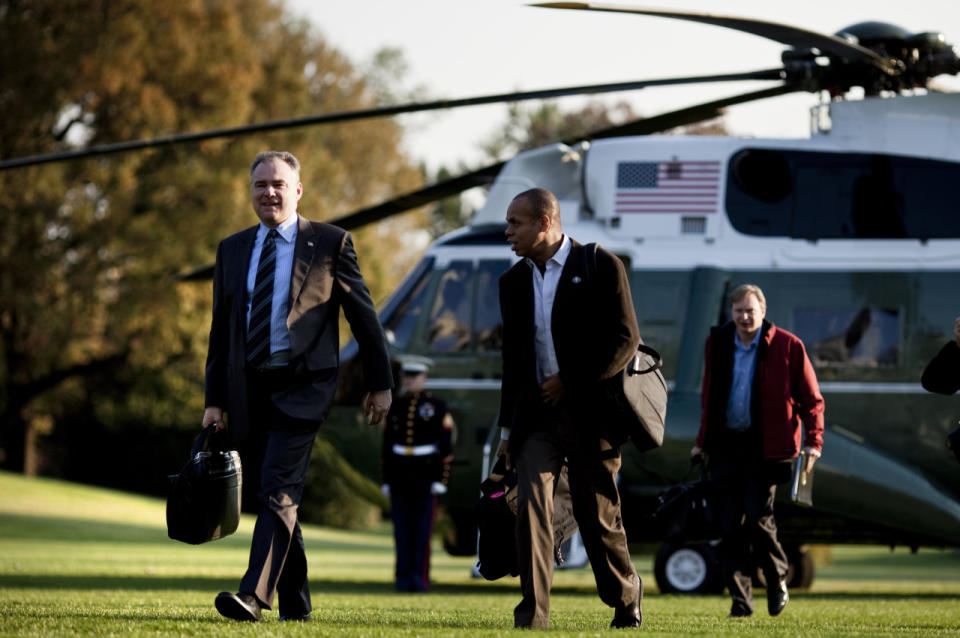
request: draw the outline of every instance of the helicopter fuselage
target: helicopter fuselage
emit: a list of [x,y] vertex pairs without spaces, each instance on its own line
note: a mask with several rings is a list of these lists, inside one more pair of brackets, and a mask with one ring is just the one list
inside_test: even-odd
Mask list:
[[[535,185],[551,189],[560,199],[564,231],[582,243],[599,242],[627,264],[642,337],[661,352],[670,391],[665,446],[644,455],[625,447],[622,481],[628,530],[634,540],[658,540],[646,520],[652,498],[663,486],[682,479],[699,423],[704,341],[711,327],[726,319],[729,291],[739,283],[754,282],[766,292],[769,319],[804,339],[825,397],[827,430],[823,458],[818,464],[813,508],[801,511],[787,502],[778,506],[782,538],[795,542],[868,542],[909,545],[960,546],[960,471],[943,440],[960,415],[956,399],[927,394],[918,383],[923,367],[948,337],[960,308],[960,203],[960,95],[931,95],[832,103],[809,139],[655,136],[606,139],[574,147],[555,145],[520,154],[505,166],[470,226],[439,239],[380,313],[394,352],[424,354],[435,361],[427,387],[447,400],[459,425],[448,510],[469,520],[483,470],[481,460],[494,442],[500,371],[497,278],[515,259],[503,237],[505,208],[514,195]],[[375,465],[348,450],[349,460],[375,474]]]

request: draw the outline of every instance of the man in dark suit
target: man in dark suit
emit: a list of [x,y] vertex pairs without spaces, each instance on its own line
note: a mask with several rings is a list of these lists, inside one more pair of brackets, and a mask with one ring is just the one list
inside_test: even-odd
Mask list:
[[954,327],[954,339],[947,342],[925,368],[921,378],[921,384],[927,391],[942,394],[953,394],[960,390],[960,317],[956,317]]
[[632,564],[622,523],[616,478],[621,462],[619,451],[598,415],[604,400],[604,382],[617,374],[632,359],[639,343],[639,332],[626,274],[620,259],[605,250],[584,247],[563,234],[558,201],[551,192],[539,188],[522,192],[508,206],[506,236],[516,254],[523,258],[500,278],[500,305],[503,322],[503,365],[500,422],[502,440],[498,453],[518,470],[518,498],[517,545],[523,598],[513,612],[516,627],[547,627],[549,623],[549,597],[554,565],[554,495],[562,466],[567,463],[573,509],[595,576],[600,598],[615,610],[612,628],[640,627],[642,584]]
[[[921,382],[922,386],[930,392],[949,395],[957,392],[960,388],[960,317],[956,317],[954,327],[954,339],[946,343],[937,354],[927,365],[922,373]],[[960,461],[960,428],[955,428],[946,436],[946,447],[952,451],[956,458]]]
[[302,194],[298,161],[291,153],[270,151],[258,154],[251,165],[252,203],[261,223],[224,239],[218,247],[213,286],[213,307],[206,371],[206,406],[201,427],[226,428],[241,451],[245,488],[257,491],[258,515],[253,535],[248,569],[241,581],[238,593],[223,592],[216,597],[216,608],[222,615],[235,620],[260,621],[262,609],[272,609],[274,595],[278,595],[280,620],[307,620],[311,611],[304,546],[297,515],[316,432],[329,411],[336,385],[339,353],[338,321],[341,307],[360,346],[365,383],[372,392],[363,398],[363,410],[372,424],[380,423],[390,407],[393,381],[382,328],[359,268],[350,235],[338,227],[306,220],[297,213],[297,203]]

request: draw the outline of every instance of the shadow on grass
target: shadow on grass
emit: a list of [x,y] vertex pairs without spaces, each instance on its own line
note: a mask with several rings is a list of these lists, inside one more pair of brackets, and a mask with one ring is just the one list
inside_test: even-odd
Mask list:
[[[233,591],[242,575],[238,573],[236,578],[206,577],[125,576],[0,574],[0,588],[50,590],[57,589],[80,590],[114,590],[137,591],[163,590],[192,591],[215,594],[220,591]],[[856,602],[899,600],[956,600],[956,592],[923,592],[907,594],[892,591],[863,593],[849,592],[813,593],[797,592],[797,600],[842,600]],[[392,582],[321,579],[311,578],[310,587],[312,594],[388,595],[396,594]],[[491,582],[479,580],[467,583],[432,583],[431,593],[442,595],[469,595],[502,593],[519,594],[519,583],[515,578]],[[595,588],[591,585],[567,586],[557,585],[552,588],[553,594],[578,594],[596,596]],[[647,597],[661,595],[650,592]]]
[[957,592],[918,592],[906,594],[902,592],[873,592],[867,593],[845,592],[831,592],[811,593],[799,592],[795,597],[791,589],[791,596],[793,600],[827,600],[856,602],[887,601],[896,600],[900,601],[913,600],[933,601],[940,600],[957,600]]
[[[170,540],[165,532],[165,520],[159,521],[164,527],[160,528],[151,524],[134,524],[74,518],[5,513],[0,515],[0,536],[5,540],[43,541],[87,543],[118,543],[127,544],[169,542],[174,547],[189,547],[189,545]],[[383,551],[384,547],[380,545],[360,542],[351,542],[308,539],[308,548],[320,551]],[[250,538],[241,536],[233,536],[215,542],[218,547],[236,543],[248,547]]]
[[[117,589],[131,591],[166,590],[217,592],[235,588],[242,574],[238,573],[236,578],[163,576],[72,575],[8,573],[0,575],[0,588],[99,590]],[[309,583],[312,594],[395,594],[393,582],[326,579],[311,578]],[[519,580],[507,579],[492,582],[479,580],[466,583],[431,583],[431,592],[439,594],[519,593]],[[592,586],[554,586],[552,592],[569,594],[586,593],[596,595]]]
[[[383,627],[386,635],[404,628],[415,628],[418,634],[424,630],[479,629],[501,630],[510,627],[513,619],[495,615],[481,616],[470,614],[468,619],[459,618],[454,614],[435,614],[425,615],[421,609],[392,609],[379,615],[363,614],[323,608],[321,604],[314,608],[311,620],[305,627],[316,627],[333,626],[339,631],[346,627],[365,628]],[[253,625],[223,618],[215,613],[211,597],[209,611],[183,612],[175,609],[153,608],[132,612],[111,610],[108,616],[110,623],[121,622],[136,622],[139,630],[145,632],[149,631],[150,625],[144,623],[157,623],[161,633],[168,628],[167,623],[194,623],[199,627],[213,629],[226,626],[240,627]],[[28,613],[32,623],[37,623],[45,619],[63,623],[65,619],[86,619],[90,621],[104,621],[104,607],[83,611],[74,609],[67,611],[50,607],[46,608],[31,608]],[[276,610],[263,612],[265,624],[277,624]],[[17,618],[17,613],[15,609],[9,617]],[[322,602],[315,599],[315,604]]]

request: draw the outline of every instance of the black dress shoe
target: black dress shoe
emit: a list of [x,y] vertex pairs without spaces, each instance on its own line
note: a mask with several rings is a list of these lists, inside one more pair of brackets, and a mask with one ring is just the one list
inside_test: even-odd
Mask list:
[[768,588],[767,597],[768,612],[772,616],[778,616],[786,606],[789,601],[789,597],[786,583],[781,579],[776,585]]
[[221,592],[215,599],[215,606],[218,612],[222,615],[233,620],[255,622],[261,620],[262,616],[260,606],[254,596],[244,593]]
[[752,615],[752,610],[742,605],[735,603],[732,607],[730,612],[727,618],[737,618],[748,617]]
[[633,604],[623,607],[617,608],[613,619],[609,627],[617,629],[630,628],[640,628],[642,624],[642,615],[639,603],[635,601]]
[[279,621],[284,622],[306,622],[310,620],[310,612],[298,615],[293,615],[279,614]]

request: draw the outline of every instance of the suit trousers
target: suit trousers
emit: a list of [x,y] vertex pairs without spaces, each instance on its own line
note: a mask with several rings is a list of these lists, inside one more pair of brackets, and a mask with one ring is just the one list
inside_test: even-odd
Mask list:
[[555,560],[554,497],[563,463],[567,461],[573,510],[594,574],[600,599],[616,609],[630,605],[642,597],[642,584],[631,561],[621,517],[621,503],[615,479],[621,464],[619,450],[602,439],[580,440],[572,434],[575,425],[565,411],[544,407],[550,417],[540,423],[554,422],[553,432],[540,427],[523,441],[514,461],[518,471],[518,500],[517,545],[522,597],[514,612],[515,625],[519,627],[547,627],[549,623],[549,599]]
[[275,595],[279,598],[279,613],[284,616],[297,617],[309,614],[312,608],[307,579],[307,562],[298,514],[314,441],[320,423],[292,418],[276,408],[269,395],[289,382],[289,372],[285,369],[274,371],[248,373],[250,432],[240,447],[245,476],[244,490],[249,498],[252,489],[257,489],[255,505],[257,513],[247,570],[241,580],[239,592],[253,594],[263,608],[271,609]]
[[721,510],[724,514],[724,529],[730,530],[722,537],[721,550],[726,584],[731,594],[733,606],[744,611],[753,611],[752,578],[756,568],[762,570],[768,586],[775,586],[787,573],[788,562],[784,551],[777,538],[777,528],[774,516],[774,500],[776,492],[776,483],[769,463],[765,463],[756,456],[744,453],[750,446],[741,447],[727,446],[723,453],[711,455],[710,464],[712,475],[723,482],[725,498]]

